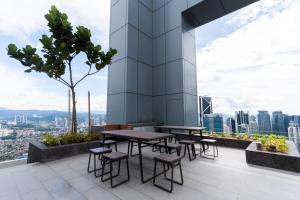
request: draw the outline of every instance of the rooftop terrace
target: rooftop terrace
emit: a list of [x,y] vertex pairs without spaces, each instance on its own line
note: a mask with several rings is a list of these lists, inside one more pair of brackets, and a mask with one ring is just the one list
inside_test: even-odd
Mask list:
[[[77,156],[43,164],[38,163],[13,167],[0,170],[0,199],[15,199],[31,200],[36,199],[98,199],[113,200],[122,199],[137,199],[141,200],[156,199],[186,199],[235,200],[240,199],[244,200],[251,199],[272,199],[299,200],[300,175],[295,173],[248,165],[246,163],[244,150],[239,150],[219,147],[220,157],[216,160],[210,160],[197,157],[195,161],[190,162],[186,156],[183,160],[183,167],[184,185],[180,186],[176,185],[172,194],[167,193],[153,186],[151,181],[145,184],[141,184],[139,174],[138,157],[130,157],[130,167],[131,181],[114,189],[110,188],[109,182],[101,183],[100,178],[94,178],[93,174],[87,174],[86,170],[88,158],[87,154]],[[153,162],[152,157],[157,154],[150,151],[150,148],[143,148],[145,174],[150,176],[153,171]],[[120,150],[126,152],[127,145],[121,143]]]

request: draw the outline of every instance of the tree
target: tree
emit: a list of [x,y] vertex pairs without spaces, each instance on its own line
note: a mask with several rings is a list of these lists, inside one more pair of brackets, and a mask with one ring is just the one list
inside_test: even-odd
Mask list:
[[[68,16],[64,13],[60,12],[55,6],[52,6],[48,13],[45,15],[51,35],[49,36],[45,35],[39,40],[42,44],[43,57],[36,53],[36,49],[29,45],[24,48],[20,49],[14,44],[9,44],[7,50],[9,56],[21,62],[22,65],[26,67],[25,72],[29,73],[33,71],[37,72],[44,73],[49,77],[65,85],[71,90],[72,96],[72,119],[71,132],[75,134],[77,131],[76,100],[75,87],[86,78],[97,73],[107,65],[111,63],[112,57],[117,54],[117,50],[111,48],[106,52],[102,51],[100,45],[95,45],[91,40],[91,31],[87,28],[83,26],[77,26],[74,32],[71,24],[68,20]],[[85,53],[86,57],[87,73],[85,74],[77,81],[73,80],[72,66],[72,62],[75,57],[81,53]],[[68,71],[69,75],[68,80],[62,76]]]

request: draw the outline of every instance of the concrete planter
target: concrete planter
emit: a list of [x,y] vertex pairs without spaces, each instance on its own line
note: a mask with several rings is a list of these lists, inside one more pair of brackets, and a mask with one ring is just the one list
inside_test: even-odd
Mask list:
[[252,140],[244,140],[232,138],[213,137],[208,136],[204,136],[204,138],[213,139],[217,140],[218,145],[221,146],[240,149],[245,149],[251,144]]
[[288,140],[289,151],[287,154],[274,152],[261,151],[257,150],[256,145],[256,141],[253,141],[246,150],[246,157],[247,163],[257,165],[268,167],[300,173],[300,156],[298,151],[294,143],[289,141]]
[[34,141],[29,143],[29,147],[27,163],[41,162],[41,163],[60,159],[72,156],[78,155],[83,153],[87,153],[89,149],[98,147],[100,146],[100,142],[99,140],[97,141],[86,142],[80,143],[72,144],[49,147],[44,144],[43,143]]

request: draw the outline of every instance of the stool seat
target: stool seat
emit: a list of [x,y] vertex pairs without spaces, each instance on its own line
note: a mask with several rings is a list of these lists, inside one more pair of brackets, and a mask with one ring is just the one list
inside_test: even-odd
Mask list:
[[145,144],[152,145],[157,144],[162,142],[155,140],[150,140],[152,141],[148,141],[142,142]]
[[112,152],[112,150],[106,147],[101,147],[97,148],[91,149],[89,151],[94,154],[103,154]]
[[194,144],[197,142],[193,140],[182,140],[178,142],[180,143],[178,144]]
[[[176,148],[174,149],[179,148],[182,146],[179,144],[167,142],[167,147],[170,148]],[[164,142],[160,142],[155,145],[162,147],[165,147],[165,143]]]
[[201,142],[210,143],[215,143],[218,142],[214,139],[202,139]]
[[[167,142],[167,147],[166,145],[167,149],[167,151],[170,155],[172,152],[172,150],[176,150],[177,154],[177,156],[180,156],[181,149],[181,145],[179,144]],[[165,148],[165,143],[163,142],[158,143],[153,145],[156,146],[160,148]]]
[[180,160],[181,158],[181,156],[178,156],[174,154],[161,154],[159,155],[154,157],[154,160],[157,160],[164,163],[174,163]]
[[119,160],[126,159],[128,158],[128,154],[121,152],[110,152],[112,153],[105,154],[104,153],[103,158],[113,161],[117,161]]
[[109,149],[111,146],[112,144],[113,146],[114,144],[116,153],[118,151],[117,148],[117,141],[109,139],[107,140],[103,140],[105,141],[101,140],[100,144],[103,146],[107,146]]
[[[118,142],[114,140],[106,140],[105,139],[104,144],[108,145],[109,144],[116,144]],[[102,140],[101,143],[103,143]]]
[[[200,156],[204,158],[212,159],[216,159],[214,158],[218,157],[218,147],[217,142],[218,144],[217,140],[213,139],[202,139],[201,142],[203,145],[203,151],[200,152]],[[212,154],[207,154],[206,152],[209,148],[211,145],[213,149],[213,154],[211,155]],[[207,145],[207,148],[205,148],[205,145]]]

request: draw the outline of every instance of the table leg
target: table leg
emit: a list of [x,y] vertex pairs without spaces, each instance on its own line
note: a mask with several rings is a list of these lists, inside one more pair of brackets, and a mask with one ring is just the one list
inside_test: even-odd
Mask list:
[[[202,141],[203,138],[203,134],[201,129],[200,131],[200,138]],[[205,150],[205,146],[202,142],[202,146],[203,152]],[[200,148],[201,148],[201,147],[200,146]]]
[[102,147],[105,147],[105,134],[102,134]]
[[139,158],[140,167],[141,179],[142,183],[145,183],[143,174],[143,170],[142,157],[142,153],[141,142],[139,139],[138,144]]
[[165,150],[166,153],[168,153],[167,144],[167,138],[164,138]]

